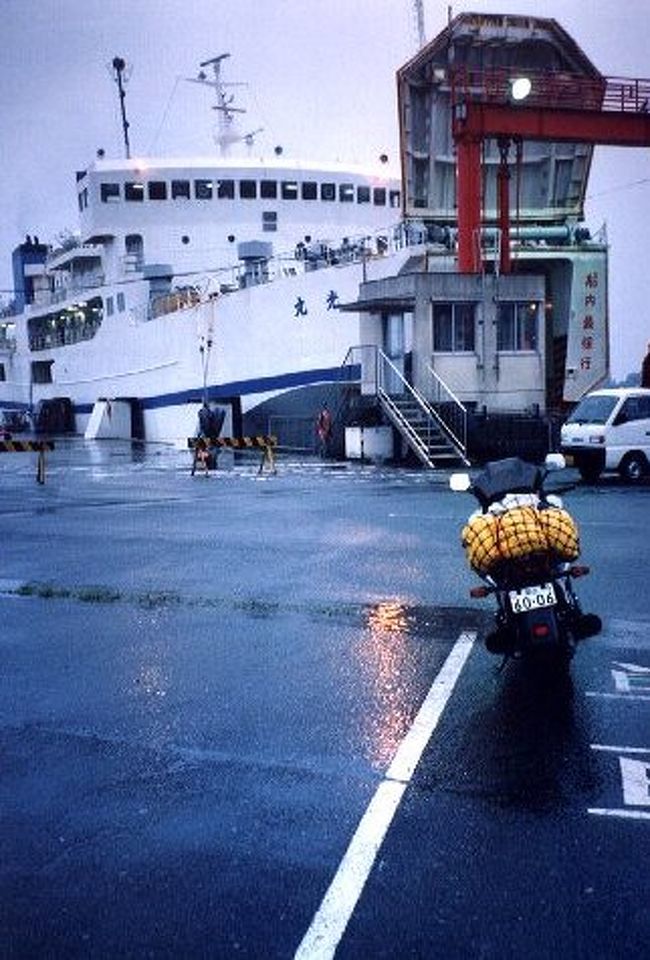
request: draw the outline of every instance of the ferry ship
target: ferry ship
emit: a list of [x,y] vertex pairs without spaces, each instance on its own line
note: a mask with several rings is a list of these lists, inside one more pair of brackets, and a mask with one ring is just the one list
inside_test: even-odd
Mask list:
[[[220,151],[213,157],[178,159],[131,158],[125,121],[126,159],[112,160],[100,156],[76,177],[80,233],[54,249],[31,235],[13,252],[15,302],[0,320],[0,407],[10,411],[29,411],[44,427],[69,429],[93,437],[139,437],[154,441],[178,441],[194,433],[201,404],[221,404],[228,417],[224,429],[232,433],[276,430],[279,423],[304,435],[320,404],[346,373],[343,366],[349,347],[359,342],[358,320],[338,310],[339,304],[355,299],[361,280],[396,268],[391,254],[405,247],[399,179],[389,174],[385,156],[372,168],[286,160],[278,147],[270,159],[230,155],[243,140],[254,151],[253,134],[240,137],[235,128],[236,111],[221,72],[227,53],[202,64],[198,81],[213,86],[220,121],[215,138]],[[118,82],[124,61],[114,60]]]

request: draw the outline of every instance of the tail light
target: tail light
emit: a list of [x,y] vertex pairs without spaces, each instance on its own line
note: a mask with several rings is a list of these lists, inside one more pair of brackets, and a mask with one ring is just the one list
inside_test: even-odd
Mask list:
[[588,575],[590,572],[590,567],[585,565],[572,565],[569,569],[569,573],[571,577],[575,578],[579,578]]
[[487,586],[480,585],[471,588],[469,592],[471,597],[475,599],[484,598],[488,596],[491,591]]
[[549,635],[549,626],[545,623],[534,624],[532,631],[533,635],[537,638],[545,637]]

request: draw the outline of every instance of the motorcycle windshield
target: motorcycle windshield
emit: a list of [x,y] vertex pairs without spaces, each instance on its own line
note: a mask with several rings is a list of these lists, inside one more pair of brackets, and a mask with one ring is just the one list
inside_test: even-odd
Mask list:
[[508,493],[535,492],[540,490],[542,475],[538,467],[517,457],[513,457],[487,463],[485,467],[473,482],[473,491],[484,509],[492,503],[501,499]]

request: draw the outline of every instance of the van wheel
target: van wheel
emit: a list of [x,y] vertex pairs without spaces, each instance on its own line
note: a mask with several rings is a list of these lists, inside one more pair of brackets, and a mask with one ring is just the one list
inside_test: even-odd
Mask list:
[[648,471],[648,463],[645,456],[639,452],[634,452],[626,455],[621,463],[619,467],[619,472],[622,478],[628,482],[633,483],[640,481]]

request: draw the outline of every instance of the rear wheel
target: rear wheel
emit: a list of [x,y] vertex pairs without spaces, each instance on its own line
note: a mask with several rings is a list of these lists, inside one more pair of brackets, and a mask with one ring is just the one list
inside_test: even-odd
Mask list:
[[628,482],[633,483],[637,482],[643,478],[648,471],[648,463],[646,458],[641,452],[633,452],[626,455],[619,466],[619,472],[622,478]]

